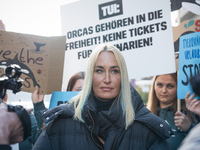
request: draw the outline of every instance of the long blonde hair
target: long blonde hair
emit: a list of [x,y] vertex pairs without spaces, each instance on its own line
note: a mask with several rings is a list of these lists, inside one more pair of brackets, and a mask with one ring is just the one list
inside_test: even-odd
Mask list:
[[74,103],[75,111],[74,119],[84,122],[84,120],[82,118],[81,114],[86,101],[87,101],[90,94],[92,90],[92,83],[94,68],[95,65],[98,57],[101,52],[104,51],[108,51],[113,53],[119,66],[121,74],[121,88],[120,92],[117,97],[121,104],[123,112],[123,114],[126,120],[126,130],[128,127],[133,121],[135,117],[135,114],[131,100],[130,84],[129,81],[127,69],[126,64],[124,58],[119,49],[118,49],[114,46],[110,44],[101,44],[93,50],[88,61],[85,77],[83,88],[81,92],[70,101],[72,103]]

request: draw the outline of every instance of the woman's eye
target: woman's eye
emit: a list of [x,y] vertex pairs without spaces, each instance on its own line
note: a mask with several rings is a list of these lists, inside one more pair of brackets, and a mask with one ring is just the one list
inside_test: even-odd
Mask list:
[[157,85],[158,87],[162,87],[162,84],[158,83]]
[[100,69],[96,69],[95,72],[98,73],[102,73],[104,71]]
[[115,74],[119,73],[119,71],[117,70],[112,70],[112,73]]
[[174,88],[174,85],[168,85],[169,90],[170,89]]

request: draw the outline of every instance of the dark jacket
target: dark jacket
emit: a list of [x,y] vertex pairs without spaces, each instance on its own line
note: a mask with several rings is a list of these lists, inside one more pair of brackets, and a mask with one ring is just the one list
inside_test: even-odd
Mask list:
[[[90,95],[87,101],[84,106],[82,116],[85,123],[80,122],[73,119],[74,111],[73,104],[67,104],[56,107],[47,111],[43,114],[44,121],[47,122],[53,120],[48,126],[41,134],[36,143],[33,150],[76,150],[98,150],[102,149],[107,150],[144,150],[151,149],[160,150],[166,150],[170,149],[169,146],[165,140],[170,137],[173,133],[168,125],[161,119],[153,114],[147,109],[144,106],[141,98],[134,88],[131,88],[132,97],[132,101],[134,108],[136,114],[134,122],[125,131],[125,121],[122,110],[121,105],[117,102],[115,102],[109,111],[102,111],[97,114],[96,111],[96,104],[94,101],[93,94]],[[104,145],[99,139],[98,136],[105,141]]]
[[194,124],[196,123],[192,122],[188,130],[186,131],[179,130],[175,125],[174,121],[175,113],[173,107],[174,106],[170,106],[162,109],[160,108],[158,109],[158,113],[159,115],[158,116],[167,122],[173,131],[174,135],[167,139],[167,141],[169,144],[172,150],[177,150],[183,140],[187,135],[191,129],[196,125]]

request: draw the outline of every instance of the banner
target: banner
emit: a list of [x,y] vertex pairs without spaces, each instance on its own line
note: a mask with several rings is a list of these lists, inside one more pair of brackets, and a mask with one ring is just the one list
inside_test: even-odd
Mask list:
[[65,47],[66,40],[65,36],[53,37],[45,37],[33,35],[15,33],[13,32],[0,31],[0,76],[3,76],[8,65],[12,64],[16,64],[20,66],[23,71],[20,77],[24,80],[23,83],[22,91],[29,92],[33,92],[36,86],[40,87],[40,94],[50,94],[54,91],[58,91],[61,90],[62,84],[64,59]]
[[[200,73],[200,32],[195,32],[197,33],[193,33],[185,35],[180,37],[180,42],[179,47],[180,45],[179,52],[179,64],[178,83],[178,89],[177,93],[178,95],[178,99],[184,99],[185,96],[190,90],[193,95],[193,93],[192,88],[189,80],[190,80],[191,77],[196,75]],[[196,98],[199,98],[197,95]]]
[[170,5],[170,1],[162,0],[119,0],[113,1],[103,0],[99,1],[89,0],[83,0],[61,6],[61,18],[62,34],[65,35],[67,40],[66,45],[65,61],[64,68],[63,89],[66,89],[67,84],[70,77],[77,72],[86,70],[87,61],[93,49],[103,43],[111,43],[120,49],[125,58],[128,69],[129,77],[131,79],[140,77],[144,77],[174,72],[176,71],[175,64],[173,38],[170,12],[171,14]]
[[185,21],[180,23],[180,25],[176,27],[173,27],[173,35],[175,50],[175,52],[178,52],[179,50],[179,38],[184,35],[196,32],[200,32],[200,20],[187,20]]
[[179,41],[181,36],[186,35],[191,33],[200,32],[200,20],[187,20],[181,23],[180,24],[179,26],[175,27],[173,27],[173,35],[174,43],[174,47],[176,54],[175,53],[176,67],[177,72],[178,70],[179,54]]

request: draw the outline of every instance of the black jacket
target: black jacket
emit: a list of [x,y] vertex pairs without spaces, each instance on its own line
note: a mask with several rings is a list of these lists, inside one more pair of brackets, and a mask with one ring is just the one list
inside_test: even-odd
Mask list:
[[[161,150],[166,150],[170,149],[166,141],[165,140],[170,137],[173,133],[170,128],[165,122],[165,121],[153,114],[147,109],[144,106],[140,96],[133,87],[131,88],[132,98],[132,102],[134,107],[135,113],[135,119],[133,123],[125,131],[125,121],[121,107],[116,101],[109,111],[103,111],[97,114],[96,111],[96,104],[94,101],[93,94],[90,95],[83,109],[82,117],[85,123],[79,121],[73,120],[74,109],[72,104],[65,104],[49,110],[44,113],[43,116],[44,121],[47,122],[53,120],[41,134],[34,146],[33,150],[102,150],[100,149],[109,150],[145,150],[150,149]],[[99,140],[98,136],[106,142],[104,144]]]

